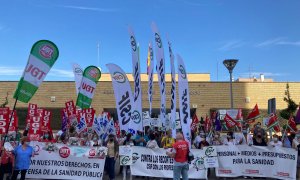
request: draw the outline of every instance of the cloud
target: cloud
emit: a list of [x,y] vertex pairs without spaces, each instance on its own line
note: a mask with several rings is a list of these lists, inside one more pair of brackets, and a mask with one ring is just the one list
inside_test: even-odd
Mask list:
[[284,40],[287,39],[282,37],[278,37],[276,38],[270,39],[262,42],[256,45],[256,47],[265,47],[270,46],[281,45],[285,45],[300,46],[300,41],[288,41]]
[[[0,76],[21,76],[24,70],[24,67],[14,67],[4,66],[0,66]],[[63,78],[73,78],[74,76],[72,71],[69,71],[61,69],[57,69],[53,68],[54,69],[51,69],[47,76]]]
[[229,41],[225,43],[222,47],[218,48],[218,50],[225,51],[229,51],[233,49],[235,49],[241,47],[245,44],[243,41],[239,40],[231,40],[233,41]]
[[24,68],[13,67],[1,66],[0,67],[0,76],[13,76],[22,75]]
[[117,10],[118,9],[103,8],[86,7],[84,6],[76,6],[69,5],[65,6],[59,6],[59,7],[72,9],[83,10],[91,11],[106,12],[116,12]]
[[59,69],[51,69],[49,73],[49,76],[56,77],[63,77],[70,78],[74,77],[74,75],[72,71],[70,71]]

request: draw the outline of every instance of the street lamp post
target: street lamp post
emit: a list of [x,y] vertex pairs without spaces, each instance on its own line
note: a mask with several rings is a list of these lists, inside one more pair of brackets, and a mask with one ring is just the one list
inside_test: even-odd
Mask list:
[[227,59],[223,61],[223,63],[228,70],[230,74],[230,88],[231,104],[231,109],[233,109],[233,98],[232,83],[232,74],[233,70],[236,65],[238,61],[237,59]]

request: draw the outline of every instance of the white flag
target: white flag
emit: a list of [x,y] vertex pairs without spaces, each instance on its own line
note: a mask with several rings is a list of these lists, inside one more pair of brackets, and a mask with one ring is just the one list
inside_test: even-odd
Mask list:
[[73,69],[74,77],[76,88],[76,94],[78,95],[80,87],[83,74],[83,70],[82,69],[78,64],[74,63],[73,65]]
[[152,106],[153,90],[153,69],[154,65],[153,56],[153,49],[151,41],[149,44],[147,60],[147,65],[148,81],[148,92],[149,108],[149,112],[151,118],[152,110]]
[[172,81],[171,88],[171,115],[170,122],[172,130],[172,137],[175,138],[176,136],[176,85],[175,72],[174,59],[174,55],[171,48],[171,44],[168,40],[169,50],[170,57],[171,73],[171,79],[172,77],[171,83]]
[[128,31],[129,31],[131,47],[132,55],[133,79],[134,77],[134,92],[133,99],[134,101],[132,114],[130,126],[132,128],[136,131],[139,130],[139,131],[143,131],[142,118],[142,94],[140,74],[140,70],[139,53],[139,48],[136,42],[136,39],[133,30],[129,27]]
[[182,129],[184,136],[185,140],[189,142],[190,148],[191,146],[191,132],[190,123],[191,125],[190,118],[190,105],[189,92],[188,81],[185,66],[183,61],[179,54],[178,56],[177,54],[178,73],[178,81],[179,99],[179,103],[180,117]]
[[118,116],[119,123],[120,125],[120,129],[123,130],[128,131],[131,119],[132,112],[133,106],[132,108],[133,103],[133,99],[130,85],[127,77],[124,71],[118,66],[114,64],[106,64],[107,67],[111,75],[112,82],[114,90],[115,97]]
[[158,80],[160,89],[161,102],[160,109],[161,120],[163,124],[163,126],[166,126],[166,120],[165,122],[166,116],[166,101],[165,82],[165,68],[164,51],[161,38],[157,27],[153,22],[152,25],[152,30],[154,33],[155,37],[156,51],[156,55],[157,63],[156,68],[158,76]]

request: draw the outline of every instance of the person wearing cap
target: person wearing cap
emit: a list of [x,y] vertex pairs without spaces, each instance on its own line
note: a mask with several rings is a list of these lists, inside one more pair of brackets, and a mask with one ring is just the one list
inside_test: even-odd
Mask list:
[[28,169],[29,169],[31,158],[34,154],[34,151],[32,147],[30,146],[29,145],[29,141],[27,137],[25,135],[21,140],[21,144],[14,149],[13,153],[15,157],[15,163],[13,173],[11,180],[16,180],[19,173],[21,173],[21,180],[25,180],[25,177]]

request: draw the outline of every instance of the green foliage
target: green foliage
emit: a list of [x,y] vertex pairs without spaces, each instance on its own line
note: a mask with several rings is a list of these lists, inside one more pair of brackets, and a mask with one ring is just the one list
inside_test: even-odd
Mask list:
[[287,108],[283,109],[280,113],[280,116],[285,119],[289,119],[289,117],[295,113],[297,109],[298,105],[296,104],[294,100],[292,100],[289,89],[289,84],[287,83],[286,85],[285,96],[283,100],[287,103]]
[[8,103],[8,91],[5,99],[5,102],[0,105],[1,108],[7,107],[6,106]]

